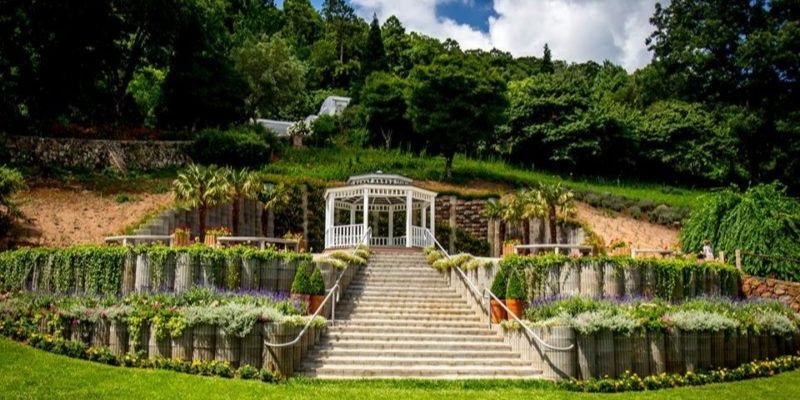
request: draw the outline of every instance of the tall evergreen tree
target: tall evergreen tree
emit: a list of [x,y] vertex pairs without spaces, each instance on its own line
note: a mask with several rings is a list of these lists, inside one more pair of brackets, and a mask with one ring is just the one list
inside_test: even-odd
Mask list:
[[373,72],[383,71],[387,71],[388,67],[385,50],[382,37],[381,29],[376,15],[373,15],[373,19],[370,25],[370,29],[367,38],[365,50],[363,54],[362,71],[363,76],[367,76]]
[[547,73],[554,73],[554,68],[553,64],[551,51],[548,44],[546,42],[544,46],[542,65],[542,72]]
[[322,36],[323,30],[323,22],[321,17],[309,0],[284,0],[283,7],[284,20],[283,35],[295,48],[300,58],[304,59],[308,58],[312,45]]
[[356,19],[354,9],[344,0],[325,0],[322,9],[324,18],[334,36],[338,53],[339,63],[345,63],[345,42],[349,32],[353,31],[352,26]]
[[406,52],[411,47],[404,27],[397,17],[392,14],[384,23],[382,27],[382,41],[384,46],[388,68],[393,72],[401,76],[406,76],[411,67]]

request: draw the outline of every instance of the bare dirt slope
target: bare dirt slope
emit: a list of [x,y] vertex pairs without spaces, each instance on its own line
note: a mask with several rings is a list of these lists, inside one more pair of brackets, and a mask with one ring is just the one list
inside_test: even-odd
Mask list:
[[602,237],[606,244],[619,240],[630,243],[636,248],[671,248],[678,243],[679,230],[635,219],[621,215],[611,215],[582,203],[578,203],[578,218],[588,223],[596,233]]
[[173,201],[170,193],[161,194],[139,193],[130,195],[130,201],[118,202],[115,195],[105,195],[99,192],[81,189],[46,187],[35,187],[18,195],[17,199],[25,216],[32,221],[27,227],[28,242],[51,246],[64,246],[72,244],[102,243],[105,236],[121,232],[125,227],[136,223],[146,216],[166,207]]

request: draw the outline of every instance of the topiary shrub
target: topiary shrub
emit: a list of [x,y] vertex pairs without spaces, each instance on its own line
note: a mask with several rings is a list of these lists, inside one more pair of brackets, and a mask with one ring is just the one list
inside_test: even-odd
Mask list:
[[299,265],[296,271],[291,288],[291,292],[295,294],[311,294],[311,282],[308,270],[311,265],[309,262],[304,262]]
[[490,289],[497,297],[501,299],[505,298],[507,290],[507,278],[505,269],[501,267],[495,276]]
[[313,271],[311,274],[309,282],[309,293],[306,294],[315,295],[325,295],[325,285],[323,277],[321,271],[317,266],[313,266]]
[[270,134],[261,126],[241,126],[225,131],[214,129],[207,129],[200,132],[195,138],[190,151],[190,156],[196,163],[223,165],[235,167],[255,167],[268,163],[274,144]]
[[505,299],[516,300],[522,300],[526,298],[526,295],[523,280],[520,271],[516,270],[512,270],[508,279],[505,295]]

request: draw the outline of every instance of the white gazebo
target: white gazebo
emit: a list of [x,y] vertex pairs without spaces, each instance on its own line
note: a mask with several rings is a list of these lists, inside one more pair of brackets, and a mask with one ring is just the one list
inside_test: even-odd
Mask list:
[[[435,201],[437,193],[413,186],[411,179],[397,175],[385,174],[379,171],[375,173],[350,177],[345,186],[329,189],[325,193],[325,245],[326,249],[352,247],[361,242],[370,227],[370,246],[395,247],[424,247],[432,244],[435,233]],[[395,216],[400,213],[405,221],[405,229],[400,225],[395,226]]]

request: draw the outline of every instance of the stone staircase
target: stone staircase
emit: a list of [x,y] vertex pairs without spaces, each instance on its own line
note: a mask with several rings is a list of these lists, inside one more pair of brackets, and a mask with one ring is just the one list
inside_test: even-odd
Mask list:
[[395,250],[378,250],[371,258],[369,264],[356,275],[337,309],[337,325],[329,328],[318,345],[308,356],[298,372],[305,376],[336,379],[357,378],[420,378],[443,379],[499,378],[534,378],[542,376],[540,371],[536,371],[504,342],[502,337],[488,327],[462,297],[447,285],[443,277],[428,265],[421,251]]

